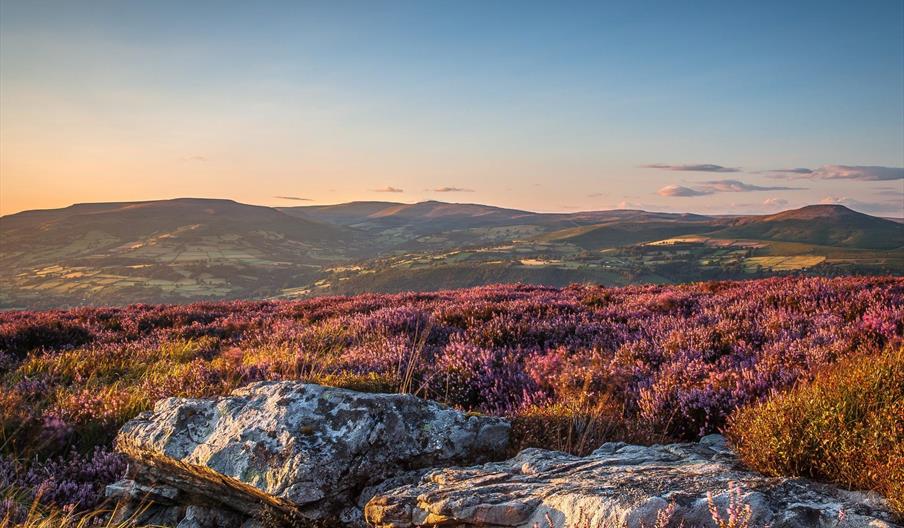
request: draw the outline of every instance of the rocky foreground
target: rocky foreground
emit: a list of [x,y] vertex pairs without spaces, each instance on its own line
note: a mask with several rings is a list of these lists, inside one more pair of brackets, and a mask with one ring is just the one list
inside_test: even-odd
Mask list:
[[129,478],[108,487],[107,494],[123,503],[117,515],[140,523],[189,528],[250,528],[320,524],[404,528],[426,526],[460,526],[569,528],[648,527],[669,516],[674,526],[717,526],[711,507],[725,520],[732,514],[750,518],[750,527],[770,525],[774,528],[898,526],[881,497],[799,479],[770,478],[745,469],[719,435],[706,436],[700,443],[645,447],[608,442],[587,457],[529,448],[508,461],[510,424],[505,419],[470,415],[408,395],[362,393],[296,382],[258,382],[211,401],[169,397],[122,427],[115,446],[130,458]]

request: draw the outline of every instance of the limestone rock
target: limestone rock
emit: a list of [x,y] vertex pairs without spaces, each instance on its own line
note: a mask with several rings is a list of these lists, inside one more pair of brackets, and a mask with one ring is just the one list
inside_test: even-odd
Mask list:
[[[510,423],[500,418],[473,416],[410,395],[361,393],[299,382],[258,382],[234,391],[230,396],[213,399],[165,398],[152,409],[124,425],[114,445],[131,459],[131,478],[147,489],[178,489],[180,504],[229,510],[243,514],[246,518],[264,515],[290,519],[345,521],[354,525],[356,514],[348,509],[375,492],[385,480],[395,478],[397,484],[416,481],[419,469],[479,463],[502,458],[508,446]],[[191,510],[193,527],[212,522],[209,512]],[[409,475],[408,480],[398,480],[401,475]]]
[[671,510],[671,526],[704,527],[716,526],[709,511],[709,492],[723,520],[728,518],[727,508],[733,502],[740,511],[750,507],[751,527],[770,525],[774,528],[848,528],[897,526],[880,497],[848,491],[803,479],[770,478],[744,469],[722,437],[712,434],[699,443],[645,446],[607,443],[585,458],[559,452],[536,449],[526,449],[510,460],[473,467],[439,469],[426,473],[419,483],[407,485],[376,495],[365,507],[366,520],[377,527],[463,526],[539,528],[634,528],[654,526],[658,517]]

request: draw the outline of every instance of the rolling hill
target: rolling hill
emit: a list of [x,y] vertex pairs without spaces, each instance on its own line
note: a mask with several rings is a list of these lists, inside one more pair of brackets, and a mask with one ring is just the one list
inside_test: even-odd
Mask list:
[[2,302],[13,305],[39,303],[79,304],[96,298],[119,302],[134,300],[181,301],[194,299],[264,295],[277,285],[309,280],[322,263],[354,259],[361,234],[346,228],[293,217],[272,208],[247,205],[228,200],[188,199],[102,204],[79,204],[61,209],[24,212],[0,218],[0,281]]
[[670,218],[660,213],[649,213],[639,212],[626,219],[621,218],[599,223],[556,231],[544,235],[541,240],[567,242],[589,250],[617,247],[654,241],[690,234],[705,234],[719,229],[726,221],[717,218],[699,217],[686,218],[690,215],[676,215]]
[[277,208],[247,205],[228,200],[186,198],[143,202],[79,204],[60,209],[28,211],[0,218],[0,309],[142,302],[184,302],[203,299],[306,296],[371,291],[424,290],[510,281],[563,285],[573,282],[620,284],[635,282],[668,282],[790,273],[904,273],[904,224],[861,214],[840,206],[811,206],[774,215],[725,217],[623,210],[547,214],[477,204],[365,202],[320,206]]
[[468,228],[540,223],[564,215],[549,215],[477,204],[458,204],[435,201],[426,201],[413,204],[406,204],[386,202],[354,202],[347,204],[323,206],[305,206],[279,209],[284,212],[319,221],[354,227],[368,231],[401,228],[410,229],[419,234],[435,233]]
[[[184,198],[171,200],[100,204],[77,204],[63,209],[28,211],[3,217],[0,221],[4,243],[12,247],[19,243],[51,247],[57,249],[92,232],[105,241],[105,245],[92,247],[90,255],[99,250],[116,250],[118,244],[141,243],[149,237],[173,243],[195,243],[206,238],[227,235],[231,237],[239,233],[268,240],[275,236],[294,243],[317,245],[332,240],[350,238],[352,233],[340,227],[292,217],[273,208],[241,204],[230,200]],[[71,251],[78,253],[83,249],[74,246]],[[261,242],[249,239],[250,246]]]
[[894,249],[904,247],[904,230],[900,223],[860,213],[840,205],[811,205],[799,209],[787,211],[772,215],[736,218],[731,225],[725,229],[712,233],[713,236],[805,243],[826,246],[866,249]]

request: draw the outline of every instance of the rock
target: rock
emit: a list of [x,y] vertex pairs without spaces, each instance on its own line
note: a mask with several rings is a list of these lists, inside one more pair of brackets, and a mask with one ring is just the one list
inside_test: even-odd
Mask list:
[[242,516],[232,512],[218,508],[213,508],[197,506],[188,506],[183,517],[176,528],[242,528],[245,520]]
[[112,516],[112,523],[128,523],[138,525],[167,526],[174,526],[185,514],[185,507],[178,504],[179,490],[169,486],[142,485],[132,480],[124,479],[107,486],[105,490],[105,496],[109,499],[119,503]]
[[585,458],[554,451],[526,449],[510,460],[473,467],[430,470],[419,482],[375,495],[365,507],[366,520],[377,527],[463,526],[541,528],[632,528],[657,526],[657,517],[665,517],[671,510],[672,525],[716,527],[709,510],[708,493],[724,520],[730,505],[742,511],[750,506],[751,527],[770,525],[774,528],[848,528],[897,526],[882,499],[874,495],[845,491],[832,486],[801,479],[771,478],[745,469],[720,435],[709,435],[699,443],[646,446],[607,443]]
[[[427,468],[472,464],[501,459],[508,448],[510,425],[505,419],[469,415],[410,395],[364,393],[297,382],[258,382],[234,391],[230,396],[213,399],[170,398],[159,401],[154,408],[124,425],[115,441],[116,448],[130,458],[130,477],[146,489],[176,489],[180,505],[240,513],[244,518],[276,518],[282,522],[296,520],[326,520],[357,524],[362,516],[354,507],[382,489],[387,481],[395,485],[416,482]],[[187,509],[183,519],[192,516],[191,526],[204,526],[206,511]]]
[[146,500],[161,504],[175,504],[179,493],[177,489],[170,486],[159,486],[143,485],[129,479],[123,479],[107,486],[105,490],[105,496],[108,498],[134,500]]

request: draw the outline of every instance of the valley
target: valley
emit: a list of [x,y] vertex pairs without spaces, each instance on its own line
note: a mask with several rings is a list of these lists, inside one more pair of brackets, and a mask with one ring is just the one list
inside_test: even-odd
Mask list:
[[434,290],[510,282],[555,286],[582,282],[614,286],[635,283],[663,284],[718,279],[744,279],[787,274],[904,274],[904,224],[851,211],[843,206],[811,206],[774,215],[725,217],[623,210],[570,213],[536,213],[474,204],[363,202],[325,206],[274,208],[247,205],[227,200],[179,199],[161,201],[109,204],[81,204],[58,210],[29,211],[0,218],[0,309],[43,308],[101,304],[172,303],[241,298],[302,298],[325,295]]

